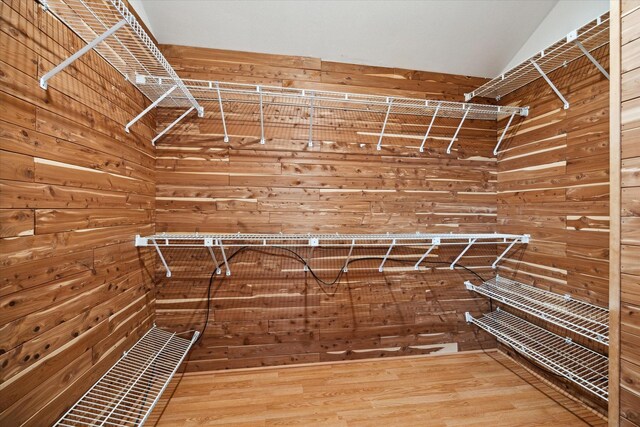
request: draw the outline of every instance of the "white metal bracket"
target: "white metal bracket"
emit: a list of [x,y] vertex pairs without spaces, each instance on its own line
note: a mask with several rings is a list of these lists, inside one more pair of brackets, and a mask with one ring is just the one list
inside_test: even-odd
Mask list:
[[469,243],[465,248],[451,264],[450,266],[450,270],[454,269],[457,263],[462,257],[471,247],[476,242],[477,238],[469,239]]
[[166,277],[171,277],[172,274],[168,265],[164,257],[160,248],[157,243],[156,239],[152,239],[152,243],[155,248],[164,267],[166,271]]
[[355,240],[356,239],[352,240],[352,244],[351,244],[349,252],[345,261],[344,267],[343,268],[343,272],[348,272],[348,265],[350,260],[351,254],[352,256],[353,249],[355,245]]
[[214,243],[214,239],[212,238],[205,238],[204,241],[204,245],[208,250],[215,264],[216,268],[216,274],[221,274],[221,270],[219,266],[219,263],[215,254],[213,250]]
[[381,145],[385,130],[392,106],[393,99],[389,98],[388,102],[388,106],[383,124],[376,149],[379,151],[381,150]]
[[229,142],[229,138],[227,130],[225,117],[223,107],[223,105],[218,82],[215,82],[215,85],[218,99],[219,107],[221,114],[221,118],[223,127],[224,135],[224,142],[228,143]]
[[225,274],[227,275],[225,276],[230,276],[231,274],[230,268],[229,267],[228,262],[224,248],[222,240],[218,240],[217,243],[221,251],[221,252],[226,270]]
[[91,50],[100,43],[113,34],[127,23],[127,19],[123,19],[117,23],[99,36],[83,47],[71,56],[55,67],[40,78],[40,87],[46,90],[48,85],[48,80],[54,76],[72,63],[86,53]]
[[564,97],[561,93],[544,72],[536,62],[532,59],[531,62],[534,67],[539,73],[551,88],[562,101],[563,103],[563,107],[564,109],[568,109],[570,105],[569,103]]
[[194,107],[190,107],[189,109],[173,122],[170,124],[168,126],[152,139],[152,144],[155,146],[156,141],[169,131],[171,129],[184,118],[196,108]]
[[393,239],[391,244],[388,249],[378,269],[380,271],[378,272],[383,272],[383,268],[386,261],[396,243],[396,241],[397,240]]
[[451,154],[451,149],[457,137],[458,133],[459,133],[466,118],[471,108],[471,106],[467,107],[463,116],[460,123],[457,128],[447,148],[447,154]]
[[496,155],[498,154],[498,150],[510,126],[514,118],[516,113],[514,112],[509,119],[509,120],[495,147],[492,154]]
[[574,40],[574,42],[578,47],[584,54],[596,67],[607,79],[611,79],[609,74],[605,69],[590,53],[582,44],[579,40]]
[[492,269],[496,269],[498,263],[511,249],[516,243],[520,241],[520,239],[516,237],[511,243],[497,258],[493,264],[492,265]]
[[430,254],[432,250],[438,246],[441,242],[439,238],[433,238],[431,244],[432,242],[432,244],[426,252],[425,252],[414,266],[414,269],[417,270],[419,269],[419,266],[426,257]]
[[265,144],[264,123],[263,102],[263,96],[262,91],[260,86],[257,86],[257,90],[259,94],[260,119],[261,135],[260,144],[264,145]]
[[429,135],[437,115],[441,106],[441,103],[438,103],[431,120],[427,130],[422,141],[419,151],[424,153],[424,146]]
[[126,125],[124,130],[128,133],[131,126],[134,124],[154,108],[177,88],[177,85],[174,85],[166,92],[159,97]]
[[313,93],[310,95],[312,96],[310,100],[310,106],[309,127],[308,146],[311,147],[313,146],[313,126],[314,106],[314,102]]

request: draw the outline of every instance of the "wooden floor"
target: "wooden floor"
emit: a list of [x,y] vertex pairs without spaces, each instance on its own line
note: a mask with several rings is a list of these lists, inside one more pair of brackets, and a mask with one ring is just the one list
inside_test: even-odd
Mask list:
[[585,408],[547,386],[499,351],[450,355],[336,363],[290,367],[278,367],[185,374],[173,390],[171,399],[155,416],[160,416],[157,426],[185,426],[208,425],[240,426],[313,425],[336,426],[370,426],[381,422],[385,426],[469,426],[473,425],[510,426],[569,426],[606,425],[604,421]]

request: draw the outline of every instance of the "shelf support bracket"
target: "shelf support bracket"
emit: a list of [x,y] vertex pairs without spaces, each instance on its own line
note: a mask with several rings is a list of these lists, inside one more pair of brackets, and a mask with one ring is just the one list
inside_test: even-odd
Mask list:
[[514,239],[511,243],[498,257],[492,265],[492,269],[496,269],[498,263],[512,248],[519,240],[518,238],[516,239]]
[[419,270],[419,266],[423,261],[431,252],[434,249],[439,245],[440,245],[440,239],[438,238],[434,238],[431,243],[433,244],[429,247],[429,248],[421,257],[414,266],[414,270]]
[[174,85],[166,92],[159,97],[126,125],[124,130],[128,133],[130,132],[129,130],[133,124],[134,124],[138,121],[150,111],[154,108],[163,100],[173,92],[177,87],[177,85]]
[[230,268],[229,267],[228,262],[225,251],[224,249],[222,240],[218,240],[217,243],[221,251],[221,252],[226,270],[226,276],[230,276],[231,274]]
[[195,107],[190,107],[189,109],[173,122],[152,139],[152,144],[155,146],[156,141],[169,131],[171,129],[185,117],[195,109]]
[[348,272],[348,266],[353,249],[355,245],[355,240],[352,240],[352,243],[343,268],[343,272],[346,273]]
[[218,99],[219,107],[221,114],[222,123],[223,127],[224,135],[224,142],[227,143],[229,142],[229,138],[227,130],[225,117],[223,107],[220,91],[218,82],[215,82],[215,85]]
[[382,261],[378,269],[380,271],[378,272],[383,272],[383,268],[386,261],[396,243],[396,241],[397,240],[393,239],[391,244]]
[[257,86],[257,90],[259,93],[260,118],[261,135],[260,144],[265,145],[264,124],[263,101],[263,96],[262,91],[260,86]]
[[95,39],[80,49],[75,53],[41,77],[39,83],[41,88],[46,90],[48,85],[48,80],[64,69],[76,60],[113,34],[127,23],[127,19],[122,19]]
[[498,154],[498,150],[510,126],[516,114],[515,112],[514,112],[509,119],[509,120],[497,143],[493,151],[493,154],[496,155]]
[[172,274],[168,265],[156,240],[157,239],[152,239],[152,242],[155,248],[164,267],[166,271],[166,277],[171,277]]
[[221,274],[221,270],[219,266],[219,263],[215,254],[213,250],[213,244],[214,246],[213,238],[205,238],[204,240],[204,244],[207,248],[215,264],[216,268],[216,274]]
[[308,146],[311,147],[313,146],[313,138],[312,140],[313,132],[313,126],[314,106],[314,98],[312,93],[311,95],[310,106],[309,127]]
[[531,60],[531,62],[534,67],[547,83],[559,98],[562,100],[564,109],[568,109],[570,104],[569,103],[565,98],[540,67],[534,60]]
[[450,270],[453,270],[458,261],[459,261],[466,252],[470,249],[472,245],[476,242],[477,238],[472,238],[474,239],[470,239],[468,244],[465,248],[451,264],[450,266]]
[[441,104],[442,103],[438,103],[427,130],[422,141],[419,151],[424,153],[424,146],[429,135],[435,120],[440,108]]
[[574,40],[574,42],[578,47],[584,54],[596,67],[609,81],[610,79],[609,73],[604,69],[604,68],[590,53],[582,44],[579,40]]
[[392,106],[393,99],[389,98],[388,104],[388,108],[386,113],[379,139],[376,149],[379,151],[381,150],[381,145],[385,130]]
[[456,139],[458,134],[461,129],[464,122],[471,108],[471,106],[467,107],[465,112],[458,127],[451,140],[447,148],[447,154],[451,154],[451,149]]

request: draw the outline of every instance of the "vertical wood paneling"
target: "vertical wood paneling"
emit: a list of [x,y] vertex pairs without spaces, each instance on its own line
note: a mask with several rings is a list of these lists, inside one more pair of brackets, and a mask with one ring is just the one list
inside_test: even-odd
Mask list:
[[146,106],[148,101],[112,67],[92,51],[51,80],[47,92],[38,87],[38,79],[41,74],[85,44],[34,1],[2,1],[0,35],[0,169],[0,330],[0,425],[49,425],[80,396],[152,323],[154,316],[154,299],[151,272],[154,268],[154,254],[148,251],[137,251],[132,244],[133,235],[154,232],[155,184],[154,153],[149,141],[153,134],[153,117],[147,118],[130,136],[123,131],[124,124]]

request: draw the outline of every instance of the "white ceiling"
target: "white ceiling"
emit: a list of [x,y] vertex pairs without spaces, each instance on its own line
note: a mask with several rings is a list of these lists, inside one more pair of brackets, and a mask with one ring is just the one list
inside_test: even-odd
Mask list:
[[[161,44],[173,44],[245,51],[318,57],[324,60],[487,77],[497,76],[521,50],[559,0],[433,0],[429,1],[279,0],[259,1],[199,0],[129,0]],[[573,5],[562,8],[564,12],[587,7],[588,1],[562,0]],[[574,29],[575,25],[559,33],[565,34]],[[601,5],[605,0],[590,0]]]

